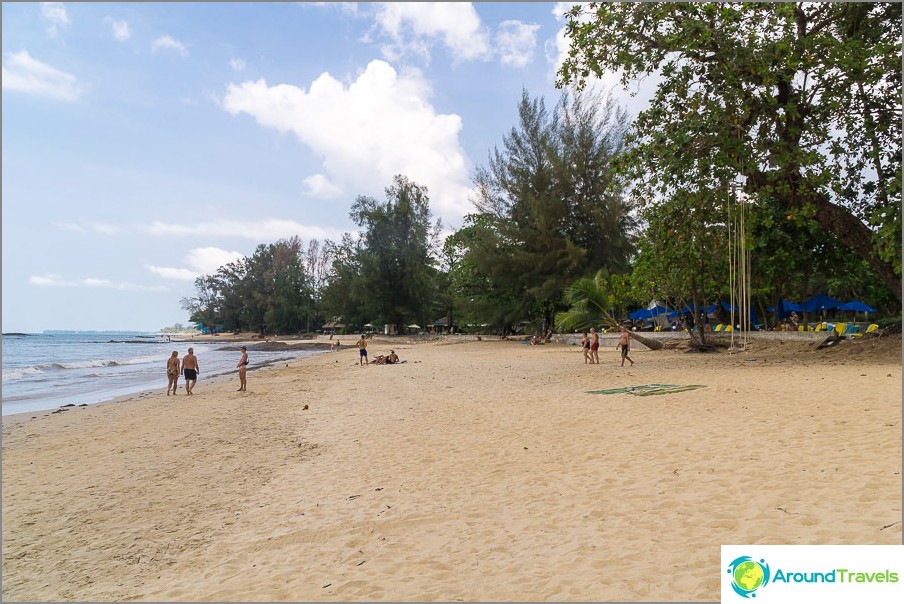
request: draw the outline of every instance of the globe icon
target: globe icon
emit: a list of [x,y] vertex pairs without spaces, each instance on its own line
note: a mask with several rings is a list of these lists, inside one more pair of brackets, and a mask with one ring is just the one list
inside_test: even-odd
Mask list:
[[751,560],[748,560],[737,565],[733,574],[733,578],[736,585],[745,591],[752,592],[762,585],[764,580],[764,571],[760,564]]

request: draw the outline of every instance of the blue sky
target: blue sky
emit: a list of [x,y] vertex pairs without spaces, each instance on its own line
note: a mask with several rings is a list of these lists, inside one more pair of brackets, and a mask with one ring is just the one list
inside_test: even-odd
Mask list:
[[[153,331],[189,319],[179,300],[194,294],[193,279],[254,250],[257,245],[297,235],[303,240],[338,240],[343,232],[357,232],[347,213],[358,194],[382,200],[393,175],[400,173],[428,188],[432,212],[453,230],[469,210],[473,174],[516,122],[522,88],[553,106],[559,97],[554,74],[564,50],[562,32],[565,3],[503,3],[2,3],[2,331],[125,329]],[[635,116],[640,100],[618,93]]]

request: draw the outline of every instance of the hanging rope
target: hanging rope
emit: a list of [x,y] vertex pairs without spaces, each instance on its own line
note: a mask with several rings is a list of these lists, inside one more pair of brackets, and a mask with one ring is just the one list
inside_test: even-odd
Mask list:
[[[729,280],[731,339],[731,347],[735,349],[736,326],[740,327],[737,336],[739,346],[745,351],[748,347],[749,342],[750,320],[750,265],[749,254],[746,244],[746,196],[742,195],[738,196],[736,187],[731,186],[728,197],[727,208],[728,217],[727,224],[728,232]],[[739,316],[737,323],[735,319],[735,308]]]

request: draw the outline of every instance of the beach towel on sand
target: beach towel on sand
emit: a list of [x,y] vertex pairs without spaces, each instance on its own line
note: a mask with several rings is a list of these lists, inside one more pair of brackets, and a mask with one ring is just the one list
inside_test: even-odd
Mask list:
[[646,384],[648,385],[633,386],[620,388],[600,390],[586,391],[591,394],[609,394],[630,393],[636,396],[648,396],[682,392],[696,389],[706,387],[705,385],[691,385],[683,386],[671,384]]

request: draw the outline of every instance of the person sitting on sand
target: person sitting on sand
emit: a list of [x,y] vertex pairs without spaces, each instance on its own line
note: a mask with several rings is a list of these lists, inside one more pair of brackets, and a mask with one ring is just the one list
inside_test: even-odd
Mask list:
[[172,389],[172,393],[174,396],[177,392],[177,385],[179,374],[179,360],[177,351],[173,351],[170,357],[167,361],[166,369],[168,380],[167,395],[170,395],[170,389]]
[[387,357],[383,355],[380,355],[375,358],[375,360],[370,362],[370,364],[380,365],[384,365],[387,361]]
[[393,351],[395,350],[391,350],[388,358],[387,361],[388,364],[395,364],[399,363],[399,359],[398,355]]

